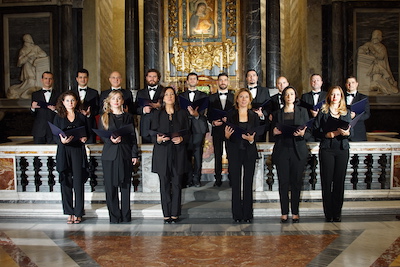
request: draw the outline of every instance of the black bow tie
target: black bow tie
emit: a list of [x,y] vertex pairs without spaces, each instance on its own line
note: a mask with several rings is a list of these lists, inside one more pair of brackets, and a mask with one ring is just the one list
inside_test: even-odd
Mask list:
[[257,87],[249,87],[249,90],[257,89]]
[[221,93],[220,91],[219,95],[222,96],[223,95],[227,96],[229,94],[227,93]]
[[148,87],[149,91],[156,91],[157,89],[157,87],[149,87],[149,89]]
[[85,88],[80,88],[79,91],[87,91],[87,89]]
[[191,93],[195,94],[195,91],[189,91],[189,94],[193,94]]
[[47,90],[43,89],[44,93],[51,93],[51,90]]
[[348,93],[345,95],[355,97],[355,94]]
[[315,95],[319,95],[321,93],[319,92],[312,92],[313,97]]
[[121,91],[121,88],[113,88],[112,91],[118,90]]

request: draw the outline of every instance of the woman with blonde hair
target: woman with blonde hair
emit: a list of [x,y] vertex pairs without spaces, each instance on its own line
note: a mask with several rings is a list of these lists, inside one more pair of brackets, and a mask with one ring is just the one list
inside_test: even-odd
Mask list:
[[[133,131],[128,134],[117,136],[112,135],[108,138],[102,137],[104,144],[102,155],[103,174],[106,194],[106,200],[111,223],[130,222],[131,220],[130,198],[131,182],[133,167],[138,161],[138,152],[137,141],[135,131]],[[104,101],[103,109],[104,111],[99,122],[99,129],[114,132],[128,125],[134,126],[133,117],[129,114],[124,112],[123,107],[124,100],[122,91],[115,90],[110,92],[108,96]],[[118,188],[121,192],[121,206],[119,205]]]
[[343,205],[344,189],[344,184],[349,156],[349,137],[351,133],[351,127],[349,124],[351,121],[350,111],[347,110],[343,91],[340,86],[332,86],[327,93],[326,103],[322,107],[316,118],[314,125],[314,129],[321,139],[319,150],[322,195],[325,218],[326,222],[341,222],[341,210]]

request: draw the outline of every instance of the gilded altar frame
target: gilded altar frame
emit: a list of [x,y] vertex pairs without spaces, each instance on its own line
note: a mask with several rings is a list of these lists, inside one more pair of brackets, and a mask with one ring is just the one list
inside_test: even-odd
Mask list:
[[[239,82],[243,75],[240,65],[241,59],[242,42],[240,30],[240,0],[168,0],[168,4],[164,8],[164,48],[164,58],[165,82],[173,86],[182,91],[184,88],[187,74],[191,72],[197,73],[198,75],[211,81],[215,80],[219,73],[226,72],[229,76],[231,89],[235,89],[239,87]],[[210,89],[213,91],[213,84]]]

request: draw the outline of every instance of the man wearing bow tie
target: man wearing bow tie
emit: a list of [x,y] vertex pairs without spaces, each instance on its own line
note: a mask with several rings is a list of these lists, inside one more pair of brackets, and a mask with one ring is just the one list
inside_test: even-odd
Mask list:
[[[269,123],[272,122],[272,113],[277,110],[281,109],[283,106],[282,92],[288,85],[289,87],[289,83],[286,77],[282,76],[281,76],[277,78],[276,83],[276,88],[278,89],[278,93],[272,96],[270,102],[267,106],[269,117],[268,115]],[[274,137],[272,130],[274,129],[269,129],[269,142],[275,142],[275,135]]]
[[[362,116],[353,128],[353,133],[349,140],[354,142],[355,141],[367,141],[365,122],[370,116],[370,107],[367,95],[362,94],[357,91],[358,83],[355,77],[351,76],[346,79],[346,83],[345,85],[347,90],[346,95],[346,103],[348,106],[358,102],[366,98],[365,111],[363,114],[358,116]],[[355,112],[351,112],[351,117],[353,120],[356,115]]]
[[48,124],[48,121],[52,123],[55,115],[55,107],[59,93],[53,89],[53,83],[54,81],[52,72],[44,72],[41,79],[42,85],[42,89],[32,93],[31,112],[35,117],[32,133],[34,140],[34,144],[55,144],[53,139],[53,135]]
[[[326,99],[327,92],[323,91],[322,92],[322,87],[323,83],[322,76],[318,74],[312,74],[310,77],[310,85],[312,89],[311,91],[303,94],[301,98],[301,101],[305,102],[306,104],[311,105],[313,106]],[[308,109],[309,119],[316,117],[319,111],[319,108],[318,110]],[[307,140],[313,142],[317,141],[321,141],[315,138],[317,135],[313,133],[311,137]]]
[[[268,119],[267,104],[264,106],[260,106],[270,99],[269,89],[258,85],[258,73],[253,69],[249,69],[246,74],[246,78],[247,86],[250,91],[252,95],[253,99],[252,103],[253,111],[257,113],[260,119],[261,124],[268,126]],[[264,134],[255,138],[257,142],[266,142],[266,135]]]
[[[149,69],[146,74],[145,78],[146,82],[146,87],[142,89],[137,92],[136,103],[136,114],[140,115],[140,132],[142,144],[152,143],[151,137],[149,133],[151,121],[154,111],[155,110],[161,107],[161,102],[160,97],[163,87],[159,83],[161,76],[160,72],[155,69]],[[144,105],[140,103],[144,100],[150,103]]]
[[[75,92],[81,101],[80,106],[80,111],[83,115],[87,117],[89,128],[97,128],[96,123],[95,116],[99,114],[99,94],[97,90],[88,87],[89,73],[87,69],[82,69],[77,71],[76,79],[78,86],[70,90]],[[96,135],[93,131],[90,131],[90,136],[88,136],[86,143],[90,144],[95,143],[95,139]]]
[[114,71],[110,74],[109,79],[109,80],[111,87],[111,88],[107,90],[101,92],[100,96],[99,105],[99,112],[103,114],[103,104],[104,100],[108,97],[109,93],[113,90],[121,90],[123,94],[124,100],[124,112],[128,112],[133,114],[133,108],[132,95],[130,91],[125,89],[122,89],[121,85],[122,81],[122,77],[120,73],[116,71]]
[[[188,142],[188,154],[189,162],[191,167],[186,182],[187,186],[191,186],[200,187],[201,185],[202,158],[203,152],[203,146],[205,135],[208,131],[208,127],[207,120],[205,114],[205,110],[199,111],[199,107],[194,108],[188,105],[187,109],[190,125],[191,136]],[[187,82],[188,90],[179,95],[180,96],[192,102],[209,97],[206,93],[197,90],[198,79],[198,75],[195,73],[189,73],[187,76]]]
[[212,115],[214,110],[230,111],[233,107],[234,95],[228,91],[229,79],[228,75],[225,73],[219,73],[217,82],[218,86],[218,91],[210,96],[209,98],[208,119],[212,126],[212,132],[211,132],[213,143],[214,150],[215,172],[215,180],[214,186],[220,187],[222,183],[222,166],[223,144],[226,140],[225,139],[225,133],[224,131],[225,127],[223,123],[226,121],[226,117],[216,118]]

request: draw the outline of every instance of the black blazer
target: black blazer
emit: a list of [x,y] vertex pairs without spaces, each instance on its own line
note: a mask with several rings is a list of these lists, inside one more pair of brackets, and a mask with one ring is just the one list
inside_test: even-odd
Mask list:
[[[152,171],[161,175],[167,175],[168,167],[168,157],[174,156],[173,167],[176,170],[178,175],[185,173],[187,166],[186,144],[191,134],[182,135],[184,141],[177,145],[176,145],[169,141],[158,144],[156,135],[151,137],[154,144],[152,159]],[[151,129],[157,132],[166,134],[170,132],[169,120],[169,116],[164,109],[160,110],[155,110],[151,122]],[[189,120],[185,110],[177,110],[173,115],[172,121],[173,125],[173,132],[178,132],[182,130],[189,130]]]
[[[251,104],[252,104],[254,108],[254,105],[260,105],[271,98],[269,93],[269,89],[265,87],[262,87],[258,85],[257,88],[257,90],[256,97],[253,99]],[[267,111],[267,107],[264,107],[263,110],[264,115],[266,118],[267,119],[268,112]]]
[[[229,164],[240,164],[238,160],[238,155],[246,153],[246,158],[250,161],[254,161],[257,159],[258,155],[256,144],[256,141],[251,144],[247,141],[232,134],[229,139],[227,143],[227,148],[228,152],[227,152]],[[260,121],[258,116],[253,110],[248,110],[248,117],[247,130],[250,130],[260,125]],[[239,110],[235,109],[228,113],[227,122],[231,123],[239,127],[239,116],[238,111]],[[224,123],[223,128],[225,129],[226,125]]]
[[[303,137],[297,137],[293,136],[292,138],[293,142],[293,146],[295,150],[296,155],[300,161],[308,157],[308,150],[306,142],[311,135],[312,128],[307,128]],[[295,105],[294,110],[294,125],[303,125],[308,122],[309,118],[308,114],[306,109]],[[272,153],[273,158],[278,158],[282,152],[282,147],[284,146],[283,141],[283,136],[278,134],[275,138],[275,144],[273,148],[273,155]],[[274,129],[277,123],[284,123],[284,108],[274,112],[272,124],[272,129]]]
[[[367,120],[370,116],[370,106],[369,101],[367,96],[358,92],[357,92],[354,98],[353,99],[352,103],[347,103],[345,104],[349,105],[353,104],[365,98],[367,98],[365,108],[365,112],[354,127],[353,128],[353,134],[350,139],[350,141],[367,141],[366,129],[365,124],[365,120]],[[347,102],[347,97],[346,100]]]
[[[91,115],[93,117],[99,114],[99,94],[97,90],[87,87],[87,89],[85,97],[82,103],[80,104],[86,109],[90,105]],[[75,92],[79,100],[79,92],[77,88],[73,88],[72,91]]]
[[[317,116],[314,122],[314,132],[318,134],[317,138],[320,138],[320,149],[327,148],[331,148],[332,140],[331,138],[327,138],[325,137],[326,131],[325,133],[324,129],[327,123],[328,117],[331,115],[328,113],[324,113],[320,111]],[[340,142],[340,149],[345,150],[350,148],[349,142],[349,138],[352,136],[353,130],[354,129],[350,128],[350,136],[343,136],[339,135],[334,138]],[[348,111],[346,115],[342,116],[339,117],[339,119],[350,123],[351,122],[351,118],[350,111]]]
[[[102,160],[107,160],[112,161],[116,159],[118,155],[122,155],[123,160],[129,160],[132,158],[138,158],[138,149],[136,135],[135,131],[131,134],[122,136],[121,143],[115,144],[108,138],[102,138],[104,144],[102,154]],[[115,114],[108,114],[109,118],[109,126],[107,130],[114,131],[118,129],[115,122]],[[133,119],[131,115],[127,113],[123,113],[122,123],[121,127],[130,124],[134,124]],[[101,118],[99,121],[99,129],[104,129]]]
[[[190,122],[190,127],[191,133],[192,135],[196,135],[198,134],[202,136],[206,133],[208,132],[208,126],[207,119],[205,115],[205,110],[204,110],[200,112],[199,111],[199,116],[197,119],[194,117],[190,115],[188,111],[187,112]],[[196,90],[193,102],[204,98],[207,98],[208,96],[206,93]],[[189,90],[185,91],[179,95],[190,101],[189,94]]]
[[[209,101],[208,114],[212,114],[212,109],[217,109],[227,111],[231,110],[233,107],[234,96],[232,92],[228,92],[225,108],[223,110],[222,105],[219,97],[219,93],[218,92],[209,96]],[[213,126],[212,129],[211,135],[215,135],[224,136],[224,131],[225,127],[226,126],[223,125],[219,126]],[[210,123],[212,123],[212,119],[209,115],[208,119]]]
[[[314,105],[314,100],[312,92],[311,91],[306,93],[305,93],[301,96],[301,100],[307,103],[307,104]],[[318,102],[325,100],[327,95],[327,92],[321,90],[318,98]],[[309,117],[312,118],[311,112],[308,109]]]
[[[122,91],[124,100],[124,108],[128,108],[129,113],[133,113],[133,106],[132,95],[130,91],[125,89],[119,89]],[[104,101],[112,90],[111,88],[107,90],[101,92],[99,102],[99,113],[101,114],[103,113],[103,109]]]
[[[53,122],[54,118],[56,114],[55,112],[49,109],[45,108],[38,108],[33,111],[31,109],[31,113],[35,116],[35,119],[32,131],[32,135],[38,137],[42,137],[46,136],[46,131],[47,133],[51,132],[48,122]],[[44,91],[42,89],[32,93],[32,102],[36,101],[37,102],[41,101],[46,103],[46,99],[44,95]],[[60,94],[53,89],[51,95],[49,103],[55,106],[58,98]]]
[[[82,154],[83,155],[82,160],[82,168],[86,168],[88,166],[86,152],[84,145],[80,140],[76,140],[71,142],[67,144],[62,143],[59,136],[54,136],[54,139],[57,144],[56,163],[56,168],[58,172],[62,172],[71,167],[68,163],[66,152],[66,146],[71,147],[79,147]],[[72,127],[77,128],[82,126],[86,126],[86,134],[89,131],[87,121],[85,116],[76,111],[75,114],[75,118],[73,122],[70,122],[67,118],[63,118],[57,115],[56,115],[54,119],[53,124],[62,130],[66,130],[68,127]]]
[[276,94],[271,97],[271,101],[269,102],[268,109],[268,113],[273,113],[275,111],[280,109],[279,98],[280,96],[281,98],[281,94],[278,93]]
[[[139,90],[137,93],[135,105],[135,113],[139,115],[141,115],[140,120],[140,136],[149,138],[150,136],[149,132],[152,118],[155,110],[154,109],[149,113],[143,114],[143,106],[139,106],[138,99],[140,98],[150,100],[150,97],[148,88],[147,86],[144,88]],[[158,85],[152,102],[156,103],[158,102],[162,102],[162,99],[160,99],[161,91],[162,93],[163,87],[160,85]]]

